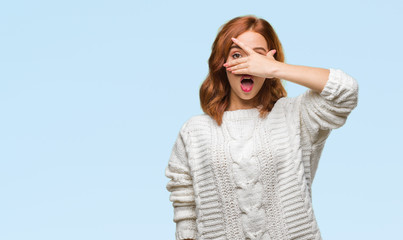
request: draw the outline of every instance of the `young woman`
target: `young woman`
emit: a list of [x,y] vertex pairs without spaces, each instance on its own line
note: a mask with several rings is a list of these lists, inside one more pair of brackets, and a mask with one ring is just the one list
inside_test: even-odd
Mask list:
[[[170,179],[166,187],[171,192],[169,200],[173,202],[174,216],[173,220],[176,224],[176,239],[208,239],[249,240],[322,239],[312,206],[311,187],[325,142],[332,129],[341,127],[352,110],[356,107],[358,99],[358,85],[356,80],[341,70],[331,68],[327,69],[285,64],[282,46],[272,26],[266,21],[251,15],[233,18],[221,27],[212,47],[212,52],[209,61],[209,73],[202,85],[200,91],[201,106],[205,114],[190,117],[181,127],[164,174]],[[282,85],[281,78],[309,88],[304,93],[290,99]]]

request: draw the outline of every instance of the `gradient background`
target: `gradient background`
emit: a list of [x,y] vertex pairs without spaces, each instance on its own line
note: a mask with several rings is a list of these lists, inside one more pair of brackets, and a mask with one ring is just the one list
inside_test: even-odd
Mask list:
[[[201,2],[181,1],[69,1],[0,1],[0,239],[77,240],[98,239],[174,239],[173,209],[165,186],[169,180],[163,174],[181,125],[193,115],[201,114],[198,90],[208,71],[207,60],[219,27],[235,16],[253,14],[270,22],[276,31],[283,45],[287,64],[339,68],[357,79],[360,88],[358,106],[351,114],[345,126],[332,132],[324,149],[313,186],[313,205],[323,239],[397,239],[402,237],[403,215],[402,98],[403,36],[401,28],[403,1],[205,1]],[[305,87],[286,82],[285,87],[291,97],[306,91]]]

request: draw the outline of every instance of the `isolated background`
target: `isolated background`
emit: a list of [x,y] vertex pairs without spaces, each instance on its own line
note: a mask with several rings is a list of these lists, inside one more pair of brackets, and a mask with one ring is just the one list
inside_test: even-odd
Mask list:
[[[401,236],[403,210],[402,99],[403,34],[401,30],[403,3],[398,1],[148,1],[69,1],[1,1],[0,9],[0,239],[80,240],[97,239],[174,239],[173,209],[165,186],[168,180],[163,174],[180,127],[191,116],[202,113],[199,103],[198,90],[208,71],[207,60],[219,27],[234,17],[251,13],[272,23],[283,45],[288,64],[339,68],[357,79],[360,88],[358,105],[342,128],[333,131],[326,144],[313,185],[314,210],[324,239],[396,239]],[[300,95],[306,88],[286,81],[285,87],[290,97]]]

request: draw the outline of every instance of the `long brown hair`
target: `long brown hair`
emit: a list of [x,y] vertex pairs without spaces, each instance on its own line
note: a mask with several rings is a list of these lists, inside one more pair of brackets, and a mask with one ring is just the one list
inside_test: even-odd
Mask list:
[[[284,62],[285,59],[283,49],[278,37],[272,26],[265,20],[252,15],[247,15],[234,18],[221,26],[212,47],[212,51],[208,61],[209,71],[207,77],[201,85],[199,93],[202,110],[216,121],[218,125],[222,125],[222,115],[229,105],[229,98],[231,87],[228,80],[225,67],[223,65],[229,53],[232,42],[231,37],[236,37],[247,31],[253,31],[262,35],[268,43],[268,49],[276,49],[274,57],[277,61]],[[282,97],[286,97],[287,93],[282,84],[280,78],[266,78],[262,87],[254,99],[255,106],[262,105],[260,109],[260,116],[263,117],[271,110],[278,99]]]

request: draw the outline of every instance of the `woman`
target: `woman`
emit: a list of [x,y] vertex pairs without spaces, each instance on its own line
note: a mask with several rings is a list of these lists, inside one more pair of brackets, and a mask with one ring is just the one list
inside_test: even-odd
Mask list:
[[[356,80],[339,69],[327,69],[286,64],[281,44],[274,30],[267,21],[249,15],[232,19],[222,26],[214,42],[209,60],[209,73],[202,85],[200,91],[201,106],[205,114],[194,116],[187,120],[181,128],[174,145],[165,174],[170,179],[167,186],[174,209],[174,221],[176,225],[176,239],[226,239],[230,240],[261,239],[322,239],[312,206],[311,187],[325,142],[332,129],[341,127],[352,110],[356,107],[358,99],[358,85]],[[290,81],[308,87],[307,91],[297,97],[289,98],[279,79]]]

